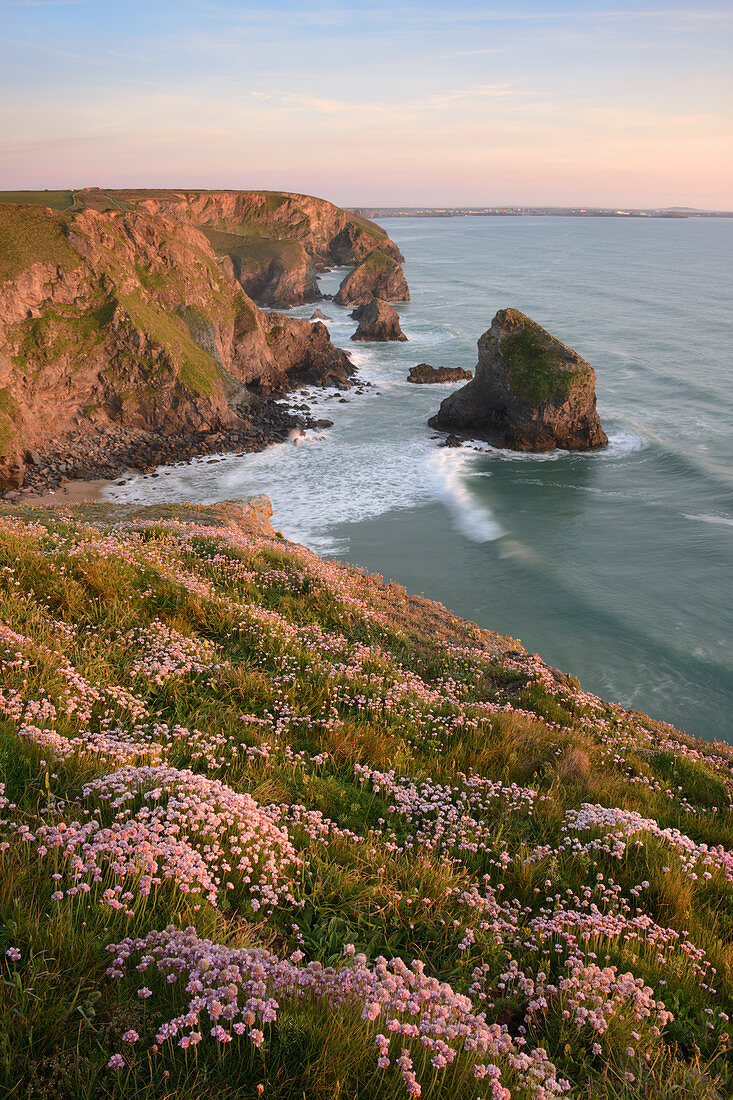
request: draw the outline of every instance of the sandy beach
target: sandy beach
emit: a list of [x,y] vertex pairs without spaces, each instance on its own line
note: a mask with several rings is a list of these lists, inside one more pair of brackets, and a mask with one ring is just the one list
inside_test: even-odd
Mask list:
[[101,497],[102,490],[111,483],[106,479],[84,480],[79,479],[64,483],[53,491],[34,497],[27,498],[24,503],[52,506],[56,505],[98,501]]

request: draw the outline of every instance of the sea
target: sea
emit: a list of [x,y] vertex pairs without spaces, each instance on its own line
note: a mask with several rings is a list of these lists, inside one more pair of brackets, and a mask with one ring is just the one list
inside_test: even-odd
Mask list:
[[[274,505],[274,524],[288,537],[327,557],[357,563],[443,603],[459,615],[512,637],[604,698],[638,709],[705,739],[733,739],[733,218],[454,217],[386,219],[381,223],[403,252],[412,301],[397,306],[407,343],[355,344],[349,309],[321,302],[334,343],[349,350],[364,382],[361,393],[311,389],[295,398],[335,424],[255,454],[208,457],[134,477],[104,492],[112,500],[209,502],[267,493]],[[519,308],[590,362],[596,370],[598,410],[610,442],[601,452],[534,455],[497,450],[478,442],[453,450],[425,424],[454,386],[407,384],[408,368],[419,363],[474,369],[477,342],[499,308]],[[346,271],[336,269],[320,277],[321,291],[333,294]],[[313,304],[288,311],[292,316],[311,317]]]

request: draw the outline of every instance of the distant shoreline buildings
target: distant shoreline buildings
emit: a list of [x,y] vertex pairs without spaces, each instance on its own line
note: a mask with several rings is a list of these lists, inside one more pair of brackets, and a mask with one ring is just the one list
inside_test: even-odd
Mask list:
[[523,207],[498,206],[494,207],[435,207],[360,207],[348,208],[348,212],[369,218],[410,217],[523,216],[594,217],[607,217],[666,218],[733,217],[733,211],[707,211],[687,208],[627,209],[540,207]]

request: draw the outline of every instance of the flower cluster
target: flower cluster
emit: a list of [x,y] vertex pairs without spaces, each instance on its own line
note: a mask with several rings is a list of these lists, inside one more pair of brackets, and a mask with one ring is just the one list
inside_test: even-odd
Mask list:
[[[84,795],[100,803],[96,815],[87,821],[41,825],[35,833],[39,854],[62,853],[75,884],[66,890],[66,895],[89,892],[89,882],[101,883],[107,868],[117,877],[135,876],[137,894],[144,897],[167,880],[172,880],[183,893],[203,895],[215,906],[222,890],[238,888],[248,895],[251,908],[268,910],[282,901],[294,903],[291,885],[300,860],[285,830],[273,823],[273,815],[262,809],[249,794],[237,792],[217,781],[193,773],[163,766],[127,766],[85,785]],[[105,891],[104,900],[114,908],[126,908],[118,898],[121,887]],[[115,812],[108,824],[103,823],[101,809],[106,807]]]
[[[142,938],[128,938],[108,949],[115,955],[107,974],[122,979],[131,960],[140,958],[134,969],[141,974],[153,968],[171,985],[184,979],[187,1001],[182,1012],[158,1028],[156,1043],[175,1040],[182,1049],[199,1044],[204,1038],[204,1020],[211,1036],[222,1044],[244,1034],[257,1047],[265,1041],[262,1027],[276,1020],[282,1002],[320,1001],[333,1012],[358,1006],[366,1026],[379,1024],[384,1029],[375,1036],[379,1068],[386,1070],[394,1057],[409,1096],[420,1096],[422,1089],[414,1067],[426,1051],[432,1069],[439,1072],[459,1058],[465,1058],[495,1079],[510,1097],[502,1078],[537,1100],[551,1100],[569,1090],[569,1083],[559,1078],[543,1047],[526,1053],[503,1026],[487,1024],[484,1015],[476,1014],[470,999],[426,974],[424,964],[380,957],[371,968],[364,957],[346,945],[347,966],[324,968],[318,961],[303,965],[301,951],[284,960],[261,948],[232,948],[198,937],[193,927],[182,931],[171,927]],[[401,1050],[395,1059],[393,1045]],[[482,1060],[491,1059],[490,1070]]]

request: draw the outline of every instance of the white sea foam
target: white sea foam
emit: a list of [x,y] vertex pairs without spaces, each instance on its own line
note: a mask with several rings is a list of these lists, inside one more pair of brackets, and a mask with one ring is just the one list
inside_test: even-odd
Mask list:
[[502,536],[503,531],[488,510],[476,502],[466,484],[463,476],[466,465],[471,461],[471,456],[461,449],[442,448],[428,460],[429,475],[434,485],[437,497],[444,503],[450,513],[456,528],[469,540],[480,543],[494,541]]
[[684,518],[709,524],[729,526],[733,527],[733,518],[719,515],[693,514],[685,514]]

